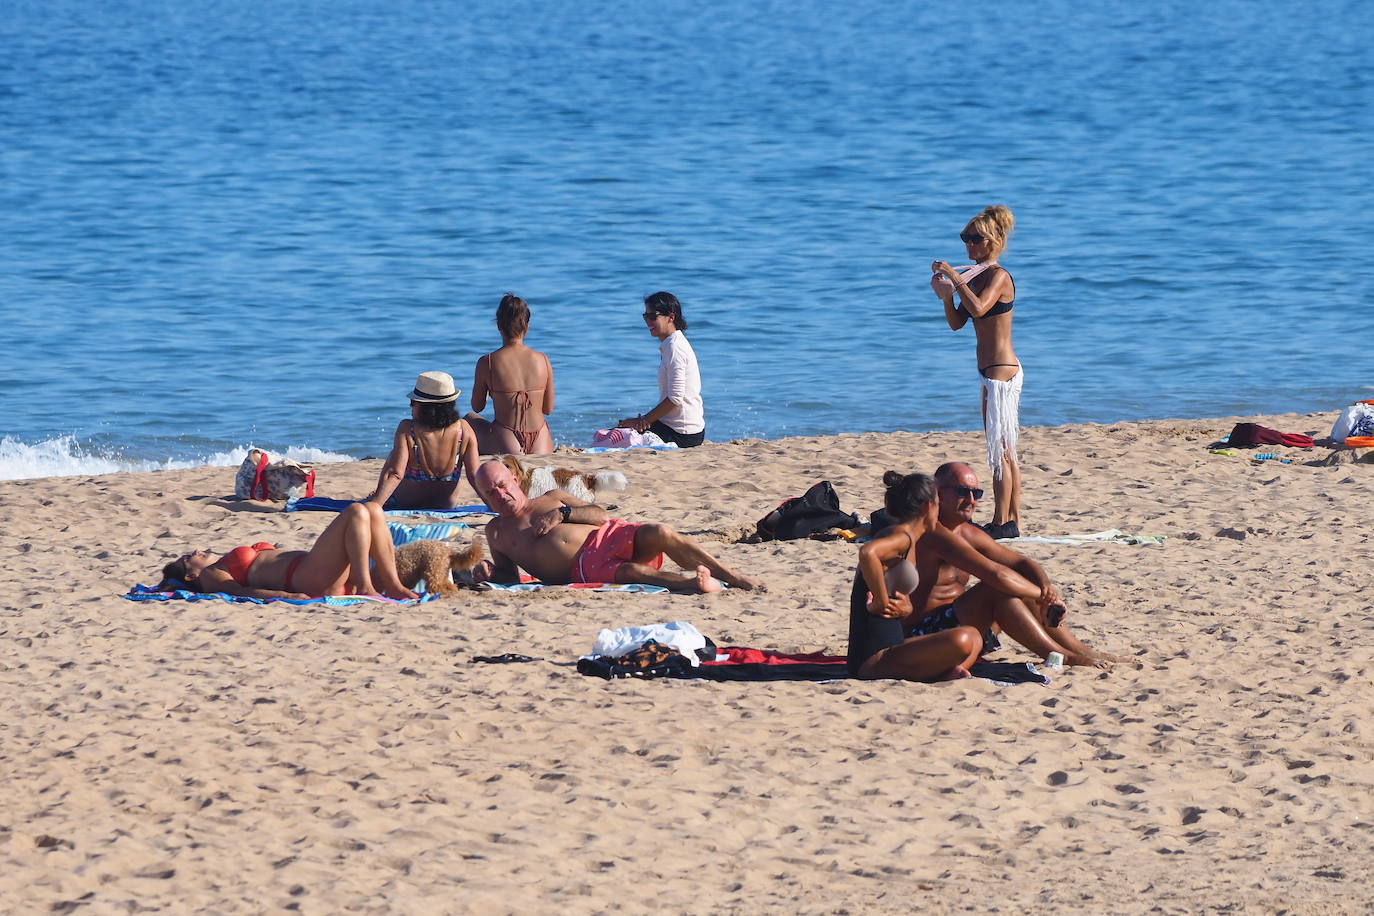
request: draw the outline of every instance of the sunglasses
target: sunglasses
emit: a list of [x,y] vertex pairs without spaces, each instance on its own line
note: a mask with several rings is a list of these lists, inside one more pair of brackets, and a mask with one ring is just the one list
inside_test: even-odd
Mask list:
[[989,240],[986,236],[976,233],[967,233],[961,232],[959,237],[962,242],[972,244],[980,244]]
[[647,321],[652,320],[658,317],[660,317],[658,312],[647,311],[643,313],[643,319]]
[[959,498],[966,498],[971,497],[975,500],[980,500],[984,494],[983,488],[977,488],[960,485],[950,485],[943,488],[954,491]]

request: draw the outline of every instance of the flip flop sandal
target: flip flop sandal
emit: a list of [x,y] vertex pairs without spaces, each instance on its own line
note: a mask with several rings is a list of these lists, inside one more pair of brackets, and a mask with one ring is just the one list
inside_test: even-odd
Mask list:
[[507,653],[497,656],[473,656],[469,663],[479,663],[502,664],[542,661],[543,659],[515,653]]

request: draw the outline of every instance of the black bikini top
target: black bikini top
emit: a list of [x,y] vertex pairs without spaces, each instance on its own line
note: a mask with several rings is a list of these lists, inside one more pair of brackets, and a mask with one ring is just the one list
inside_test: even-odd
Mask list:
[[[982,320],[1012,311],[1015,300],[1015,288],[1013,279],[1013,300],[1005,302],[999,302],[982,315],[974,320]],[[975,294],[980,296],[996,271],[988,270],[981,274],[968,284]],[[970,317],[965,307],[961,304],[956,311]]]

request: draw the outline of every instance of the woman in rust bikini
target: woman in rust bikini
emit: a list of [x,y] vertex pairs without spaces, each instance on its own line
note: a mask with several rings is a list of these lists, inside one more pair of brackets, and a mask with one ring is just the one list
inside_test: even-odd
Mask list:
[[[553,452],[554,442],[545,418],[554,410],[554,386],[553,373],[547,355],[525,346],[524,339],[529,327],[530,313],[526,301],[508,292],[499,303],[496,320],[503,342],[501,348],[480,358],[476,366],[471,401],[473,411],[464,418],[474,431],[481,454],[512,454],[543,455]],[[495,419],[489,422],[481,416],[489,394],[493,403]]]

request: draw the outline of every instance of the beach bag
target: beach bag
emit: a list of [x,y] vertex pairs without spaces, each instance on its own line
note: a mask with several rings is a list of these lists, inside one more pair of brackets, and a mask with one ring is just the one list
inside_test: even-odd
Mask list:
[[236,474],[235,498],[263,501],[283,501],[297,497],[314,497],[315,472],[313,468],[288,459],[272,462],[268,453],[259,449],[251,449]]
[[834,528],[847,529],[857,527],[860,522],[855,515],[843,512],[840,508],[838,497],[829,481],[821,481],[814,485],[802,496],[786,500],[756,523],[758,537],[762,540],[786,540],[803,538]]
[[1364,401],[1345,408],[1341,413],[1332,429],[1331,439],[1339,443],[1349,437],[1359,437],[1374,436],[1374,407]]
[[1264,445],[1278,445],[1301,448],[1310,448],[1315,445],[1314,440],[1306,435],[1286,433],[1254,423],[1243,422],[1236,424],[1228,437],[1227,444],[1232,446],[1249,447]]

